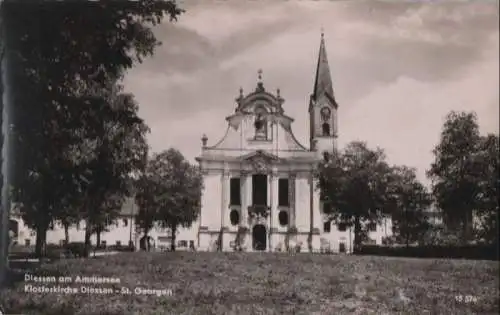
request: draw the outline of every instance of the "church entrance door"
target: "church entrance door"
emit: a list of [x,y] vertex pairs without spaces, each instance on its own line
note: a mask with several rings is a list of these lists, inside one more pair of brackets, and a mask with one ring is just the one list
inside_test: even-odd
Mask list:
[[254,226],[252,231],[253,245],[253,249],[259,251],[265,251],[267,247],[267,230],[265,226],[261,224],[259,224]]

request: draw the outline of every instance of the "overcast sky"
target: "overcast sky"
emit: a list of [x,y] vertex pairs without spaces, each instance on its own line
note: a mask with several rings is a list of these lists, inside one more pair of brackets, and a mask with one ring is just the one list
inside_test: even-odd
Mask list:
[[323,27],[336,98],[339,104],[339,147],[353,140],[364,140],[372,147],[379,146],[386,150],[389,162],[417,167],[420,180],[427,182],[424,175],[432,160],[431,151],[438,141],[444,117],[451,110],[476,111],[482,132],[499,132],[499,56],[498,1],[484,1],[431,4],[347,1],[216,1],[180,2],[187,11],[176,23],[165,22],[154,31],[163,43],[154,56],[128,73],[125,82],[126,89],[137,96],[141,115],[152,129],[149,140],[153,152],[175,147],[191,160],[200,153],[202,133],[207,135],[211,145],[223,136],[227,126],[225,117],[233,113],[240,86],[248,93],[256,87],[258,69],[262,69],[264,85],[267,90],[281,89],[285,113],[296,119],[292,126],[296,136],[304,145],[308,145],[308,97],[312,90],[321,32]]

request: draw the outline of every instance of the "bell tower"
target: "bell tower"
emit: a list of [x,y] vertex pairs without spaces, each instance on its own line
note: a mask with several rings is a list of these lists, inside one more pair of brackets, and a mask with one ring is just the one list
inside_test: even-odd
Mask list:
[[323,31],[322,31],[314,85],[313,92],[310,97],[309,109],[310,125],[310,149],[317,152],[322,155],[325,152],[331,152],[336,148],[337,128],[337,113],[338,105],[334,97],[333,86],[327,56]]

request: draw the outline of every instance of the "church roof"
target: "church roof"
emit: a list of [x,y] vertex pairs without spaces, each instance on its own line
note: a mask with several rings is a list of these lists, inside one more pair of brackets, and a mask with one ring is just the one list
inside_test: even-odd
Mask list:
[[313,95],[314,100],[318,100],[323,94],[328,98],[335,104],[333,86],[330,70],[327,57],[326,47],[325,42],[324,35],[322,32],[321,37],[320,46],[317,64]]

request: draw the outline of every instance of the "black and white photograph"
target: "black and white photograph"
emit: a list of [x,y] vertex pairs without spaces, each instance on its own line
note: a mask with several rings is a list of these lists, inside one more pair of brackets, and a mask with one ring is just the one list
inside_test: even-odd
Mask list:
[[2,124],[2,201],[0,211],[0,313],[41,315],[206,314],[497,314],[499,310],[498,200],[499,178],[499,1],[361,1],[266,0],[6,1],[0,3]]

